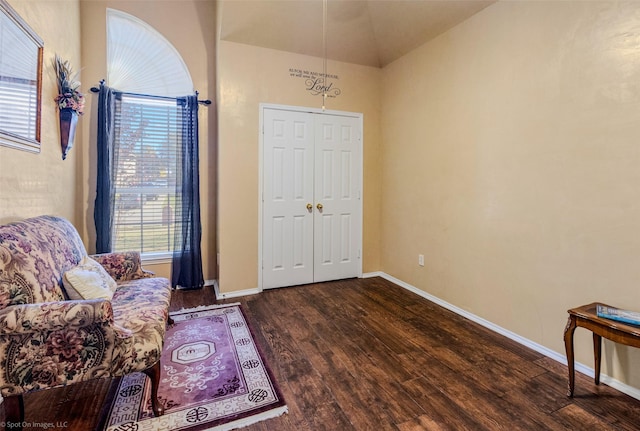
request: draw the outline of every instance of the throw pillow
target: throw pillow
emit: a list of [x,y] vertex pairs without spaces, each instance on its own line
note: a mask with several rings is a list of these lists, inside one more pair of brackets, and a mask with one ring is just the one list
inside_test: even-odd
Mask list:
[[78,265],[70,270],[65,272],[63,276],[63,284],[69,298],[73,300],[90,299],[111,299],[116,289],[117,285],[115,281],[98,262],[87,256],[85,256]]

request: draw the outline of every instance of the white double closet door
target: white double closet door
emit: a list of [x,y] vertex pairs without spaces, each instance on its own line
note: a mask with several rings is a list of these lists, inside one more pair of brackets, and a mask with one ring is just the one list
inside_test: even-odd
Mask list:
[[362,118],[361,114],[310,112],[262,107],[262,140],[263,175],[262,182],[262,288],[272,288],[354,277],[361,275],[362,209],[361,189],[362,175]]

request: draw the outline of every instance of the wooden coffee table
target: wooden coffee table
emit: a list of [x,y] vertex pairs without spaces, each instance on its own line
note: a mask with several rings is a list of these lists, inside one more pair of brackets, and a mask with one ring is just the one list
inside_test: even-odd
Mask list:
[[596,309],[597,304],[606,305],[601,303],[593,303],[568,310],[569,316],[567,324],[564,333],[564,339],[568,365],[569,375],[569,384],[567,396],[573,397],[575,378],[573,337],[576,327],[583,327],[593,332],[594,357],[595,361],[595,373],[594,377],[596,385],[600,383],[601,349],[601,339],[603,337],[618,343],[640,348],[640,326],[633,325],[597,316]]

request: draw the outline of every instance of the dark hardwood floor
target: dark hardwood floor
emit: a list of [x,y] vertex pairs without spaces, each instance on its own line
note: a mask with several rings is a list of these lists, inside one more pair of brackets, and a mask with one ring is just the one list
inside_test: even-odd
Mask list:
[[[596,386],[591,378],[577,372],[575,398],[566,398],[567,367],[442,308],[383,279],[372,278],[333,282],[265,291],[261,294],[224,301],[242,303],[247,318],[282,391],[289,409],[288,414],[244,428],[248,431],[393,430],[640,430],[640,402],[603,384]],[[100,380],[80,385],[29,394],[25,398],[26,422],[54,423],[58,429],[85,431],[95,429],[110,381]],[[172,299],[172,311],[216,302],[212,288],[199,291],[177,291]],[[558,327],[558,338],[563,336],[563,327]]]

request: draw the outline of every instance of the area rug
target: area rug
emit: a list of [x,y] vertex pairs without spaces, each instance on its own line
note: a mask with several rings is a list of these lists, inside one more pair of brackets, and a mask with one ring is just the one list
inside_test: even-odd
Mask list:
[[174,431],[231,430],[283,414],[287,409],[281,394],[254,341],[239,304],[185,310],[172,315],[175,324],[168,328],[161,360],[162,374],[158,397],[165,407],[164,416],[154,418],[149,399],[150,383],[143,373],[133,373],[122,378],[112,386],[112,401],[105,416],[104,431]]

